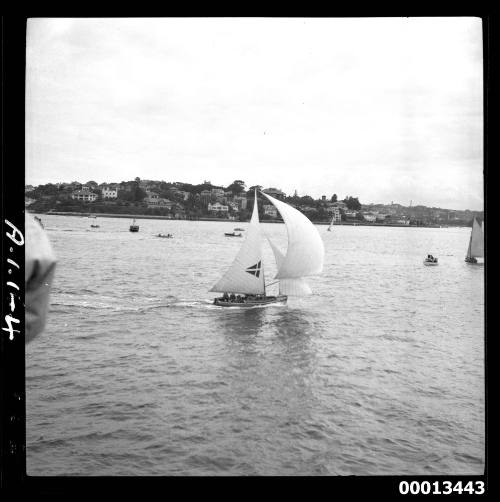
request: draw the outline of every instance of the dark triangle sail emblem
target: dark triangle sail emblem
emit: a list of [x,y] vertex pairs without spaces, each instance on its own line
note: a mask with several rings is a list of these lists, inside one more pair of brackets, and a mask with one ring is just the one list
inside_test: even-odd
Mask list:
[[258,263],[254,265],[247,268],[246,271],[246,272],[251,274],[259,278],[261,269],[261,261],[258,262]]

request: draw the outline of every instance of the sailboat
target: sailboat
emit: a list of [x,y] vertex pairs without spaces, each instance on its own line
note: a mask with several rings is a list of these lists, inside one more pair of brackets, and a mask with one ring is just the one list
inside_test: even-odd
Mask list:
[[484,236],[483,232],[484,224],[482,228],[478,223],[476,218],[474,218],[467,253],[465,260],[468,263],[477,263],[477,258],[484,258]]
[[280,213],[286,226],[288,235],[288,247],[285,254],[267,237],[273,251],[278,270],[275,278],[279,284],[279,295],[267,295],[266,290],[264,267],[262,258],[261,233],[257,201],[257,191],[255,191],[255,197],[252,215],[247,231],[246,238],[234,260],[226,272],[210,290],[214,292],[223,292],[224,296],[213,299],[216,306],[251,307],[270,304],[285,304],[289,295],[303,295],[313,293],[303,277],[319,274],[322,270],[324,257],[324,245],[317,229],[305,215],[289,205],[265,193],[259,192],[273,204]]
[[131,224],[129,228],[130,232],[137,232],[139,231],[139,227],[136,223],[135,217],[133,220],[132,226]]
[[329,225],[327,229],[327,231],[332,231],[333,223],[334,225],[335,215],[332,215],[332,218]]

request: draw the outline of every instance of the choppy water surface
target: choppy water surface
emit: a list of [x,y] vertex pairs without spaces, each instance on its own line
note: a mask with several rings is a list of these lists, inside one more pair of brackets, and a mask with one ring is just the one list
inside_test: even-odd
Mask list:
[[[331,232],[319,225],[326,252],[324,274],[309,280],[314,296],[289,299],[288,305],[242,310],[213,307],[208,291],[233,258],[243,240],[223,237],[237,225],[229,222],[202,222],[139,220],[140,233],[128,232],[129,220],[118,218],[89,218],[41,215],[59,260],[46,332],[27,347],[27,473],[34,475],[335,475],[406,474],[482,474],[484,462],[484,267],[464,263],[470,230],[463,228],[440,229],[338,226]],[[287,235],[283,225],[263,224],[263,229],[285,249]],[[264,260],[269,281],[275,269],[271,251],[266,242]],[[428,252],[439,257],[439,267],[425,267],[421,261]],[[158,233],[174,233],[175,239],[157,239]],[[96,220],[101,228],[89,228]]]

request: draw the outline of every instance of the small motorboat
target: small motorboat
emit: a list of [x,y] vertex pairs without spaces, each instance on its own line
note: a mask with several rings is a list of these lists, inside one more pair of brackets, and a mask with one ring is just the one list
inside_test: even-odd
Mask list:
[[99,228],[99,225],[95,224],[94,224],[89,225],[93,228]]
[[425,257],[423,264],[429,266],[434,266],[438,265],[438,259],[432,255],[428,255],[426,259]]
[[225,236],[230,237],[242,237],[242,234],[240,233],[233,232],[231,233],[225,233]]
[[159,233],[158,235],[157,233],[157,237],[162,238],[173,238],[173,235],[169,233],[170,234],[163,234]]
[[135,224],[135,219],[134,219],[132,224],[129,228],[130,232],[138,232],[139,230],[139,226]]

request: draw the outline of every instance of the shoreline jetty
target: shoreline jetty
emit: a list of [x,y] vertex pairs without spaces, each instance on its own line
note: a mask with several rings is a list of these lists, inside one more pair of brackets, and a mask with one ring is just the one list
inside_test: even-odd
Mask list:
[[[178,219],[170,218],[166,216],[156,215],[113,213],[94,213],[100,217],[109,218],[127,218],[160,220],[181,221],[208,221],[231,222],[236,222],[245,223],[238,220],[231,220],[224,218],[206,217],[202,217],[194,219]],[[361,221],[342,221],[344,222],[337,223],[333,226],[364,226],[387,227],[432,228],[440,228],[443,226],[430,224],[428,225],[409,225],[394,223],[381,223]],[[47,211],[49,212],[34,212],[34,214],[44,214],[51,215],[72,216],[81,217],[87,214],[80,212]],[[265,220],[261,223],[279,223],[283,224],[283,220],[274,219],[270,220]],[[313,221],[314,224],[327,226],[331,223],[328,221]]]

